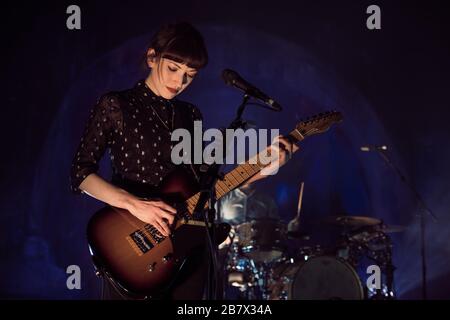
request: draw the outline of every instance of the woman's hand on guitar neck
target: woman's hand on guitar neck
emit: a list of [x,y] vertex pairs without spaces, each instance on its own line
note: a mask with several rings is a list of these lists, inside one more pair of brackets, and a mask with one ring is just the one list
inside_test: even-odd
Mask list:
[[268,148],[270,154],[271,160],[269,164],[265,167],[258,173],[246,182],[246,185],[249,185],[257,181],[268,177],[277,173],[279,168],[284,165],[287,161],[291,159],[292,155],[299,150],[299,146],[292,142],[286,137],[280,135],[275,137],[273,142]]
[[138,199],[134,199],[129,204],[126,209],[132,214],[140,220],[146,223],[153,225],[162,235],[166,237],[170,235],[170,225],[173,224],[176,212],[176,209],[175,209],[162,201],[150,201]]
[[289,140],[289,138],[281,135],[274,138],[274,142],[272,144],[269,148],[275,153],[274,157],[276,158],[275,162],[277,162],[280,167],[284,165],[287,161],[291,159],[293,154],[299,150],[299,146]]

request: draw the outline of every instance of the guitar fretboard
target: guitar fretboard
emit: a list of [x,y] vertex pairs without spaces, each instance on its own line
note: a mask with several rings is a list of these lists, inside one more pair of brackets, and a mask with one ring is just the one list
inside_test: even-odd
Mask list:
[[[215,187],[216,191],[216,199],[219,199],[234,189],[238,187],[243,184],[263,169],[267,164],[261,163],[262,156],[260,152],[259,154],[258,154],[229,172],[225,175],[223,180],[218,180]],[[187,208],[190,214],[192,214],[200,197],[200,192],[190,197],[187,201],[186,199]],[[289,133],[290,139],[295,142],[303,140],[304,136],[296,129]]]

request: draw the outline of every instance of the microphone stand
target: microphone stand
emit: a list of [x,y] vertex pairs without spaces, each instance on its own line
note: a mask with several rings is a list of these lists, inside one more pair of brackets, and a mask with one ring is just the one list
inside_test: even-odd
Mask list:
[[384,150],[377,148],[378,153],[382,158],[396,173],[400,178],[403,183],[408,187],[413,194],[417,203],[419,204],[420,208],[420,242],[422,273],[422,299],[427,301],[427,288],[426,277],[427,273],[426,264],[426,257],[425,234],[425,212],[429,214],[433,219],[436,223],[437,218],[426,204],[421,196],[411,183],[405,177],[397,166],[393,163]]
[[[207,291],[206,296],[208,300],[217,300],[218,296],[218,289],[217,282],[219,277],[218,272],[218,246],[216,236],[216,232],[217,232],[215,223],[216,219],[216,213],[215,206],[216,200],[215,185],[218,178],[223,180],[223,175],[219,173],[221,165],[217,163],[207,166],[200,180],[200,194],[199,199],[193,212],[203,212],[202,216],[206,225],[208,248],[210,259],[208,271]],[[244,94],[242,102],[237,111],[236,117],[229,126],[228,129],[236,129],[240,128],[245,129],[246,123],[242,119],[242,115],[250,97],[248,94]],[[226,139],[226,134],[221,134],[224,138],[225,143],[223,144],[224,150],[223,154],[225,160],[228,142]],[[203,210],[208,202],[208,210]]]

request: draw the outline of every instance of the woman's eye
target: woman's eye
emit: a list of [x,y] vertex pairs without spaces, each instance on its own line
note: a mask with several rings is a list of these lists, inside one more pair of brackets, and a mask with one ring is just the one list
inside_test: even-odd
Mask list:
[[177,69],[169,66],[168,69],[173,72],[177,71]]

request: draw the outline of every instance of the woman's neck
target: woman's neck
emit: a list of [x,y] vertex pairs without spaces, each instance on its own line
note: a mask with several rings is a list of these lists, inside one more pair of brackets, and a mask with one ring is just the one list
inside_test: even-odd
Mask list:
[[151,79],[150,75],[145,79],[145,83],[150,90],[157,96],[161,97],[161,96],[157,90],[156,89],[154,85],[152,80]]

